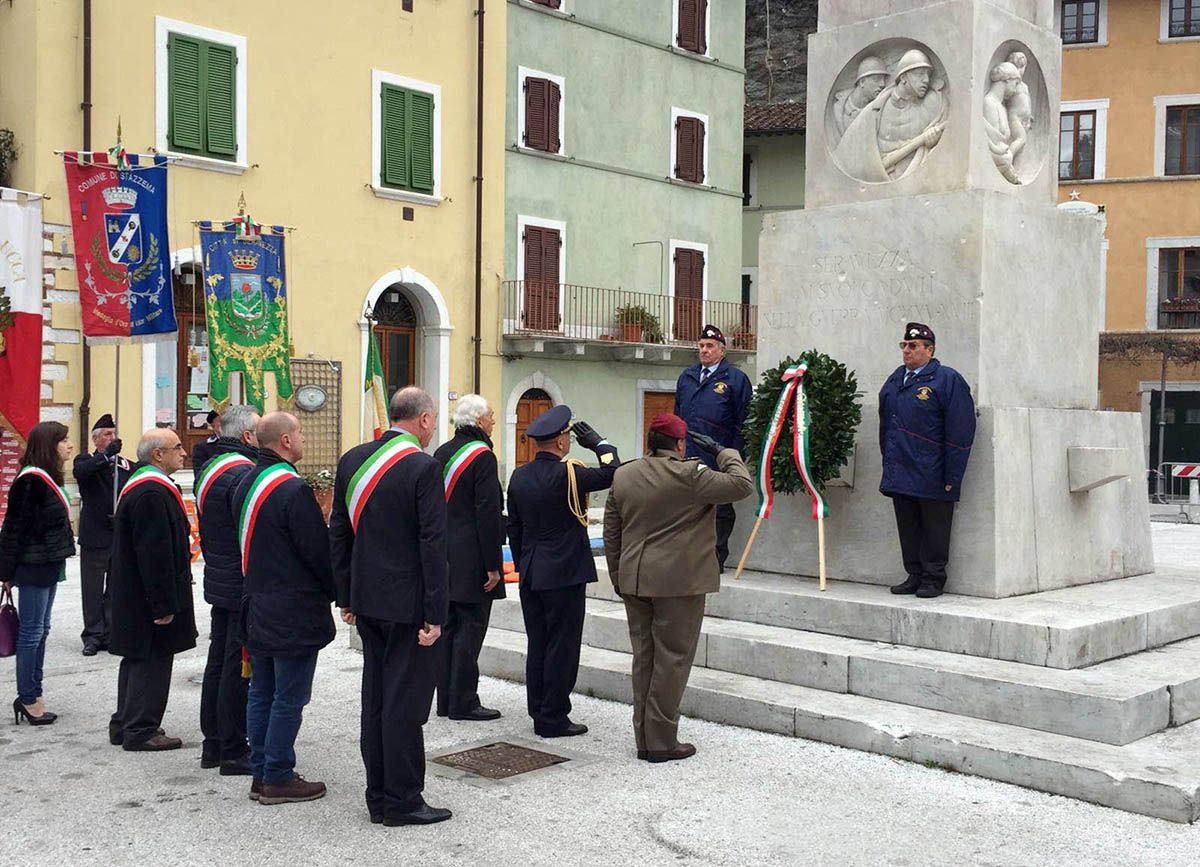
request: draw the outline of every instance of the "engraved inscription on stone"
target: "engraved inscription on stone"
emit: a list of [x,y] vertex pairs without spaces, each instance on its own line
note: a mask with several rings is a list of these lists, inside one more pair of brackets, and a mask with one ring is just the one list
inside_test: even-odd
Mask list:
[[873,44],[852,58],[836,79],[825,108],[827,141],[836,165],[852,178],[869,183],[884,183],[916,173],[940,141],[948,119],[949,107],[946,73],[942,63],[927,46],[909,39],[887,39]]
[[983,98],[983,116],[988,148],[993,162],[1004,178],[1014,185],[1026,184],[1036,178],[1045,163],[1049,130],[1049,104],[1044,80],[1039,66],[1028,48],[1017,41],[1008,41],[996,50],[988,67],[988,85]]

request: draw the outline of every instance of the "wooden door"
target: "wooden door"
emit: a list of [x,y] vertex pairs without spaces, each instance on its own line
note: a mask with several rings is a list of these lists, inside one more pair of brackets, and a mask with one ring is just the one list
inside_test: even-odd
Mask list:
[[[208,382],[204,372],[207,368],[208,345],[206,324],[203,312],[182,312],[176,311],[178,327],[176,375],[176,430],[188,455],[186,466],[191,466],[191,456],[194,446],[212,436],[212,431],[207,426],[207,414],[211,408],[208,392]],[[200,367],[192,367],[194,361]]]
[[387,402],[399,389],[415,384],[415,353],[416,331],[414,327],[381,325],[375,328],[380,354],[380,360],[384,375],[384,380]]
[[559,306],[560,292],[559,276],[560,272],[561,234],[558,230],[534,226],[526,226],[523,240],[524,248],[524,273],[523,324],[526,329],[544,331],[558,331],[560,322]]
[[652,419],[660,413],[674,413],[675,392],[654,392],[648,391],[643,393],[643,453],[649,452],[648,436]]
[[550,396],[540,389],[532,389],[524,393],[518,404],[517,411],[516,436],[516,466],[521,466],[532,461],[536,452],[536,441],[526,435],[526,430],[531,422],[543,413],[552,408],[554,404]]
[[679,247],[675,252],[674,268],[675,266],[673,333],[675,340],[686,342],[698,341],[703,324],[704,304],[703,287],[705,262],[703,251]]

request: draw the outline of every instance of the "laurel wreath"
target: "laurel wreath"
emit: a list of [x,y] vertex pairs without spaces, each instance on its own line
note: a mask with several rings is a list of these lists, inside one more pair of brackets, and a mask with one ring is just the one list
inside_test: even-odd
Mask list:
[[[147,256],[139,266],[128,273],[129,288],[127,291],[136,297],[150,297],[157,294],[153,290],[141,292],[132,289],[132,285],[142,281],[157,269],[159,252],[157,237],[151,233],[149,251]],[[100,239],[100,234],[93,235],[92,251],[94,260],[106,279],[118,283],[124,283],[126,279],[126,274],[111,264],[108,259],[107,253]]]
[[0,353],[6,352],[6,339],[3,335],[8,328],[12,327],[15,322],[15,318],[11,311],[11,303],[5,287],[0,286]]
[[[856,431],[861,421],[862,404],[855,373],[829,356],[812,349],[795,358],[790,357],[763,372],[748,410],[743,432],[748,456],[756,471],[774,411],[784,384],[781,376],[786,369],[803,361],[809,366],[803,380],[806,391],[811,422],[809,433],[809,471],[815,483],[823,490],[829,480],[837,477],[841,467],[846,465],[853,451]],[[789,411],[771,463],[771,478],[774,491],[791,494],[804,490],[804,485],[793,460],[793,413]]]

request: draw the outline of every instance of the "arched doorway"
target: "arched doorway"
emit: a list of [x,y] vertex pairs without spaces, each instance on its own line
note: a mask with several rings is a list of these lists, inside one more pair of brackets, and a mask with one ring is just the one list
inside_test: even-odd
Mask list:
[[400,286],[393,286],[384,292],[376,302],[372,311],[382,366],[387,400],[400,389],[418,382],[416,366],[417,353],[416,349],[418,324],[416,312]]
[[554,406],[554,401],[548,393],[539,388],[530,388],[522,394],[517,404],[515,468],[532,461],[536,452],[536,441],[526,436],[526,429],[533,420]]

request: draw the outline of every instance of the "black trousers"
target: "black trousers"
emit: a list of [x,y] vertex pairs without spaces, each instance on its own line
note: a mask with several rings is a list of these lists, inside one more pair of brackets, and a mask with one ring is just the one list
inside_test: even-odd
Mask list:
[[439,715],[467,713],[479,707],[481,703],[478,694],[479,669],[478,658],[484,642],[490,618],[492,598],[486,598],[480,603],[471,603],[450,601],[447,620],[439,643],[444,643],[444,663],[439,676],[437,695],[437,711]]
[[359,615],[356,626],[363,643],[364,657],[360,746],[367,777],[366,802],[371,816],[388,816],[415,811],[423,806],[425,759],[422,727],[428,718],[443,651],[442,638],[429,647],[418,645],[417,635],[420,626],[373,619]]
[[940,589],[945,587],[954,506],[954,502],[903,496],[892,496],[905,571],[911,576],[917,577],[923,583],[933,584]]
[[110,738],[127,747],[144,742],[159,733],[169,696],[174,654],[169,652],[157,652],[144,659],[121,658],[118,677],[117,709],[109,721]]
[[568,726],[571,707],[570,695],[577,679],[586,601],[586,585],[581,584],[555,590],[533,591],[520,587],[520,597],[527,638],[527,661],[526,668],[527,708],[537,733],[559,733]]
[[203,734],[202,755],[224,761],[231,761],[244,757],[249,751],[246,733],[246,709],[248,680],[242,677],[242,643],[237,640],[234,625],[237,612],[215,606],[211,610],[210,640],[206,665],[203,677],[200,708],[200,726]]
[[732,504],[718,504],[716,510],[716,553],[719,565],[723,571],[729,554],[728,540],[735,526],[736,514]]
[[111,604],[106,589],[106,580],[111,549],[80,548],[82,609],[84,626],[81,636],[84,646],[94,646],[100,649],[106,648],[109,640],[109,626],[111,619]]

